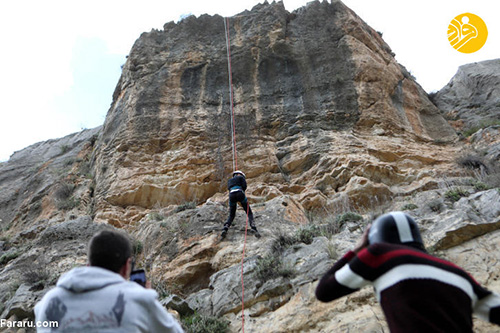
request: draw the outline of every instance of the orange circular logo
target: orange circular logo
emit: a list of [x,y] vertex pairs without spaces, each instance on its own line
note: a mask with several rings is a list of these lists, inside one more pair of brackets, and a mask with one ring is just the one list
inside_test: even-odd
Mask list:
[[485,43],[488,35],[488,31],[485,22],[477,15],[470,13],[465,13],[457,16],[451,21],[448,27],[448,39],[452,47],[458,51],[464,53],[472,53],[478,51]]

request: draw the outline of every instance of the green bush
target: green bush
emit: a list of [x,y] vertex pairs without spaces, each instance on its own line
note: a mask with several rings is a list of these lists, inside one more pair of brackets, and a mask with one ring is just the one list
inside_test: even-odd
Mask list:
[[203,315],[196,313],[192,315],[182,319],[182,323],[187,333],[225,333],[229,332],[229,321],[211,316]]
[[271,245],[271,252],[276,253],[282,253],[287,249],[293,245],[298,243],[298,238],[293,235],[289,235],[281,233],[276,237],[274,239]]
[[185,210],[192,209],[196,208],[196,204],[197,205],[195,201],[191,201],[193,202],[187,202],[176,207],[175,212],[177,213]]
[[144,246],[142,242],[143,241],[138,240],[134,240],[133,243],[133,252],[134,256],[138,256],[138,255],[142,254],[143,250],[144,250]]
[[153,221],[161,221],[165,219],[165,216],[159,212],[152,212],[148,214],[148,218]]
[[417,209],[418,207],[417,205],[412,203],[407,203],[409,204],[405,204],[401,209],[402,211],[411,210]]
[[468,137],[475,133],[481,129],[491,126],[493,126],[500,125],[500,120],[490,119],[488,120],[482,121],[479,125],[471,127],[467,129],[463,132],[464,137]]
[[10,261],[18,257],[22,253],[19,251],[10,251],[0,256],[0,265],[6,264]]
[[316,225],[312,225],[310,224],[297,230],[296,235],[297,242],[301,242],[307,244],[311,244],[313,240],[313,238],[322,235],[322,232],[320,227]]
[[475,190],[480,191],[484,191],[490,189],[490,187],[486,184],[478,180],[472,180],[471,183]]
[[342,214],[337,215],[336,220],[336,221],[340,223],[351,222],[357,222],[362,220],[363,218],[362,216],[356,213],[351,212],[347,212]]
[[335,218],[328,216],[324,217],[319,220],[316,214],[314,218],[318,224],[313,224],[311,223],[301,227],[292,235],[280,234],[274,240],[271,246],[271,251],[281,253],[291,246],[298,243],[311,244],[315,237],[322,236],[329,238],[339,232],[343,224],[347,222],[356,222],[364,220],[361,215],[351,212],[347,212],[336,216]]
[[60,148],[60,153],[61,155],[64,154],[70,150],[70,147],[67,145],[61,145]]
[[265,281],[281,276],[286,278],[295,276],[295,271],[290,267],[284,264],[281,258],[281,254],[277,253],[271,253],[263,257],[258,259],[257,264],[256,275],[260,280]]
[[461,188],[455,188],[449,190],[445,193],[445,197],[450,200],[454,202],[458,201],[461,197],[468,196],[469,194],[467,191]]

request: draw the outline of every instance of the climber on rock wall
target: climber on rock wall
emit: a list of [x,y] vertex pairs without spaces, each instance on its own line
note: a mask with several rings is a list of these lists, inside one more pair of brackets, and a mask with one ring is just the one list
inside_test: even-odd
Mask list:
[[228,179],[229,201],[229,216],[227,220],[224,225],[221,235],[221,240],[225,238],[230,227],[235,217],[238,202],[247,214],[249,223],[251,228],[251,232],[258,238],[262,237],[255,226],[253,214],[247,199],[245,192],[247,188],[246,178],[245,174],[241,171],[238,170],[233,172],[232,178]]

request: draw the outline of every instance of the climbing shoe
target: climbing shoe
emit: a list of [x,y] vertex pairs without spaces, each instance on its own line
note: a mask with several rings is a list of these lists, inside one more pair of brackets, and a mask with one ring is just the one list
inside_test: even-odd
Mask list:
[[261,238],[261,235],[255,227],[252,227],[251,230],[251,232],[256,236],[254,237]]
[[224,228],[221,234],[220,238],[221,240],[225,239],[226,235],[227,235],[228,229],[226,229]]

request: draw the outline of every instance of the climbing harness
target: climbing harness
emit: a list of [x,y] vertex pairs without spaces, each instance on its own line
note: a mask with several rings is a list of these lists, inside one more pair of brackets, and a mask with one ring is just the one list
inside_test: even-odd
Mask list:
[[[238,169],[237,162],[236,137],[235,119],[234,110],[232,80],[231,56],[230,45],[229,19],[227,16],[224,20],[224,25],[226,42],[227,54],[228,70],[229,92],[230,96],[231,120],[232,143],[233,163],[233,173]],[[250,204],[247,204],[246,220],[245,227],[244,241],[242,255],[241,263],[241,267],[242,305],[242,333],[244,333],[244,324],[245,320],[244,313],[244,263],[245,254],[248,226],[249,216],[248,218]]]

